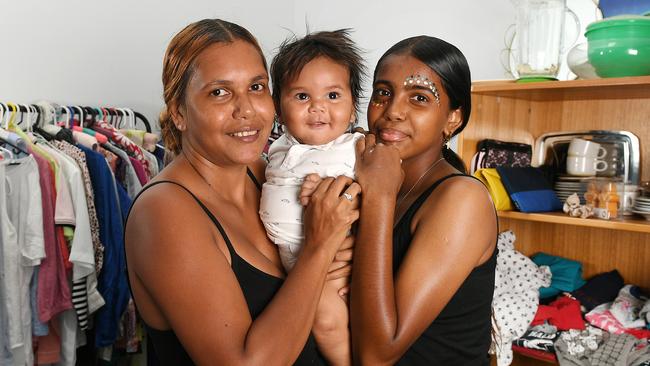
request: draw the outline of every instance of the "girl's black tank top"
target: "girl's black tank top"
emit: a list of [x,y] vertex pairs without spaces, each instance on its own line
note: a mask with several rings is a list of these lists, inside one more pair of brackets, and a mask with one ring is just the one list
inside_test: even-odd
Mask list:
[[[491,305],[494,288],[497,249],[496,248],[491,258],[473,270],[441,312],[396,364],[401,365],[462,366],[489,365],[490,360],[488,352],[491,341]],[[393,230],[393,271],[397,272],[412,242],[411,223],[415,214],[434,190],[444,181],[455,176],[466,176],[463,174],[452,174],[442,178],[434,183],[415,200]]]

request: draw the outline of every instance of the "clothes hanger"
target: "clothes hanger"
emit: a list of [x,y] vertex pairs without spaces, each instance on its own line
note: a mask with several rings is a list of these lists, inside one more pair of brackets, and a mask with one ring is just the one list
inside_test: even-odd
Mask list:
[[30,106],[26,104],[18,104],[19,107],[22,112],[23,108],[24,108],[25,112],[24,110],[25,115],[23,116],[21,112],[21,121],[18,123],[19,127],[23,120],[24,122],[25,120],[26,127],[24,128],[26,132],[31,132],[32,112],[33,114],[33,112]]
[[135,129],[134,124],[135,126],[135,123],[133,113],[129,108],[123,108],[124,113],[125,111],[126,117],[125,124],[125,128],[130,129]]
[[7,129],[12,129],[10,128],[15,127],[15,120],[17,109],[18,109],[16,105],[10,102],[8,102],[7,105],[9,106],[11,110],[11,114],[9,118],[9,120],[7,124]]
[[[75,125],[75,121],[79,121],[79,125],[81,125],[83,120],[83,113],[82,109],[78,106],[74,105],[68,107],[73,111],[73,115],[71,121],[71,127],[74,127]],[[74,119],[75,115],[78,115],[78,119]]]
[[[146,131],[149,133],[151,133],[152,132],[150,124],[146,117],[142,114],[136,111],[134,111],[134,115],[137,119],[138,118],[144,123]],[[134,125],[135,127],[135,124]]]
[[99,121],[97,120],[102,121],[104,118],[104,114],[101,108],[97,107],[94,107],[94,108],[96,112],[96,116],[98,116],[98,119],[95,119],[95,122]]
[[[5,159],[14,159],[14,155],[12,151],[0,145],[0,151],[4,152],[3,153],[2,155],[3,155]],[[7,155],[4,154],[6,153]]]
[[[55,119],[60,116],[62,119],[54,124],[56,124],[56,125],[67,128],[69,125],[69,117],[70,113],[69,109],[65,106],[61,105],[59,105],[56,111],[56,115]],[[59,113],[58,109],[60,109],[62,113]],[[63,119],[63,118],[65,114],[65,119]]]
[[86,118],[84,118],[81,122],[81,126],[84,128],[88,128],[92,126],[93,126],[96,121],[96,117],[95,117],[97,114],[96,110],[91,107],[87,106],[83,106],[85,107],[82,107],[86,113]]
[[115,129],[119,129],[124,119],[124,113],[121,109],[116,107],[117,108],[111,108],[115,111],[117,118],[113,126]]

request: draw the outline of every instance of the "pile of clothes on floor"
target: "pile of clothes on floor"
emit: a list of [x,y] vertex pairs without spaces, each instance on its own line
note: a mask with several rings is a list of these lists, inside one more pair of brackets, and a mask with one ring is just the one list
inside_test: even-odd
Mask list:
[[514,250],[515,235],[511,230],[499,234],[497,268],[493,306],[493,323],[494,333],[492,351],[497,355],[497,365],[510,365],[513,360],[513,350],[536,358],[556,362],[563,366],[613,365],[650,366],[650,300],[637,285],[626,284],[617,270],[599,274],[586,281],[582,278],[582,266],[579,262],[539,252],[530,258]]

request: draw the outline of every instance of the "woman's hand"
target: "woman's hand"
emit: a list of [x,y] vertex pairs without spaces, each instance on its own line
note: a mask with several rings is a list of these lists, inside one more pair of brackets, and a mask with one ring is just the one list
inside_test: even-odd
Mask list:
[[350,230],[352,225],[359,217],[357,197],[360,192],[360,186],[351,179],[343,175],[336,178],[323,178],[311,195],[310,201],[305,211],[305,246],[313,245],[326,246],[326,249],[331,250],[332,258],[341,247]]
[[356,146],[356,160],[355,173],[358,181],[364,191],[371,189],[387,193],[396,196],[399,190],[403,180],[404,174],[401,168],[401,162],[398,149],[393,146],[377,143],[374,134],[367,134],[364,139],[358,139]]

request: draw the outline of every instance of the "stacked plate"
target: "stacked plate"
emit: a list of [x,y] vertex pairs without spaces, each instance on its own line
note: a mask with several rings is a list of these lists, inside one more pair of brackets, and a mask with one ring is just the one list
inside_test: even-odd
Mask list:
[[555,182],[554,186],[554,190],[560,201],[564,203],[569,196],[574,193],[577,193],[580,199],[581,204],[585,204],[584,193],[586,192],[588,184],[583,177],[565,176],[558,176]]
[[635,202],[632,210],[631,211],[642,216],[647,220],[650,220],[650,198],[648,197],[644,197],[640,196],[635,199]]

